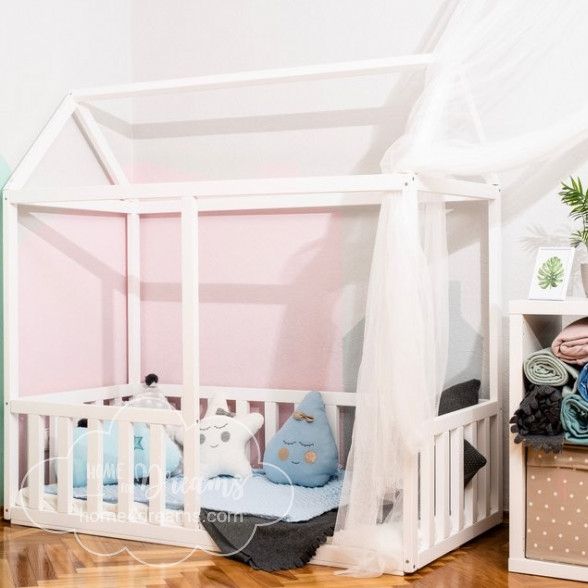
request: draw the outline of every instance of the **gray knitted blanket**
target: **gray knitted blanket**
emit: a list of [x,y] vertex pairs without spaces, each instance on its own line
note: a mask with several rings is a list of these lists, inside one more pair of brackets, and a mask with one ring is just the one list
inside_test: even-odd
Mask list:
[[301,567],[310,561],[318,548],[328,537],[333,535],[338,510],[329,511],[308,521],[296,522],[274,522],[270,519],[251,515],[230,515],[221,511],[212,511],[201,508],[200,521],[218,546],[222,553],[233,559],[246,563],[254,569],[274,571]]

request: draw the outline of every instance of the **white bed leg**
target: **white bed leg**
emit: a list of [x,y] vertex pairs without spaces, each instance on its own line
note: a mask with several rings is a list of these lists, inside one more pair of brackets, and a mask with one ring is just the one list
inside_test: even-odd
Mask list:
[[403,469],[404,479],[403,494],[402,533],[403,551],[403,570],[408,573],[412,573],[417,569],[418,561],[418,493],[419,488],[418,477],[418,463],[415,455],[407,455],[404,460]]
[[9,202],[9,192],[5,187],[4,191],[3,210],[3,253],[4,335],[4,458],[4,515],[6,519],[11,519],[10,508],[15,505],[19,489],[20,432],[19,415],[12,413],[11,402],[19,397],[19,283],[18,276],[19,262],[18,207]]

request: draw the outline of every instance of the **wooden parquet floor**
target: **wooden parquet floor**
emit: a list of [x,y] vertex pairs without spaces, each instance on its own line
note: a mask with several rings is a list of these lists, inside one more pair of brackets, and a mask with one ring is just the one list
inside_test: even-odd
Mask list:
[[[181,563],[166,567],[141,563],[124,551],[107,557],[94,555],[90,552],[92,548],[101,553],[116,552],[124,546],[120,540],[85,536],[84,540],[90,550],[84,549],[72,534],[54,534],[39,530],[0,522],[0,588],[37,586],[51,588],[132,588],[182,588],[186,587],[273,588],[360,588],[410,586],[414,588],[572,588],[586,585],[582,583],[524,575],[507,573],[508,541],[508,529],[506,525],[499,526],[413,575],[404,577],[391,576],[369,579],[358,579],[334,575],[332,568],[310,565],[299,569],[274,573],[253,570],[244,564],[200,552],[194,553]],[[136,556],[152,564],[162,564],[180,560],[189,553],[186,549],[151,544],[126,542]]]

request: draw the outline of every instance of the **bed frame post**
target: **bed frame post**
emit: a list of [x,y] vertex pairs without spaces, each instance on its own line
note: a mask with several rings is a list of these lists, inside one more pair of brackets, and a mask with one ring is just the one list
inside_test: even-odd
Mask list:
[[[402,541],[403,545],[402,564],[404,573],[412,573],[417,569],[418,549],[418,513],[419,491],[419,455],[406,452],[403,465],[402,518]],[[413,172],[403,176],[404,182],[402,189],[403,197],[418,198],[418,191]]]
[[72,113],[74,118],[90,147],[93,151],[97,160],[107,177],[115,184],[129,185],[129,181],[123,169],[103,134],[98,124],[88,108],[85,106],[78,104],[76,110]]
[[28,182],[40,163],[52,146],[57,138],[71,119],[71,115],[75,110],[77,105],[70,92],[64,98],[47,124],[26,153],[21,161],[12,174],[5,187],[4,194],[6,197],[6,190],[17,190],[22,188]]
[[[126,216],[127,274],[127,379],[129,384],[138,385],[141,381],[141,341],[140,318],[140,217],[138,213],[138,203],[131,200],[128,204],[128,211]],[[114,184],[129,186],[129,180],[94,117],[86,106],[78,104],[76,109],[73,113],[73,117],[81,131],[108,179]]]
[[499,502],[496,506],[502,517],[503,508],[502,429],[503,418],[502,393],[502,377],[501,354],[502,344],[501,327],[502,323],[501,260],[501,200],[499,192],[494,199],[488,201],[488,334],[489,398],[498,402],[498,414],[492,425],[495,429],[492,439],[491,456],[495,466],[490,482],[491,486],[490,493],[492,500]]
[[140,217],[134,205],[126,216],[127,262],[127,376],[129,384],[138,385],[141,381],[141,350],[140,299]]
[[418,512],[419,490],[419,476],[418,455],[410,454],[406,454],[404,461],[403,469],[402,538],[403,549],[402,560],[403,571],[406,573],[412,573],[417,569],[418,561]]
[[198,203],[197,197],[183,197],[181,208],[182,272],[183,385],[182,390],[182,417],[186,427],[183,452],[185,489],[184,523],[186,527],[197,528],[200,507],[197,481],[199,474],[199,442],[198,427],[200,396],[199,383],[199,306],[198,285],[199,281],[198,268]]
[[18,360],[18,206],[10,203],[8,191],[4,189],[3,198],[3,262],[4,328],[4,482],[4,518],[10,519],[10,508],[15,502],[18,490],[20,442],[18,415],[12,414],[10,407],[13,399],[18,398],[19,383]]

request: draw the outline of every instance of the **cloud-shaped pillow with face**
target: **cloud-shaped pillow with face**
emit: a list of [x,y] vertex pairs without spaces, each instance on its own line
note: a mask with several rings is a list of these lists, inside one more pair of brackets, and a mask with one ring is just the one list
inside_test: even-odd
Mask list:
[[[89,471],[90,475],[102,475],[103,484],[118,484],[118,423],[105,421],[103,432],[103,467]],[[134,477],[136,481],[148,478],[150,474],[150,429],[146,423],[135,423],[134,428]],[[87,486],[88,466],[87,454],[88,450],[88,437],[97,433],[89,433],[87,427],[75,427],[74,432],[73,461],[73,487]],[[171,475],[180,464],[182,455],[180,449],[169,437],[165,441],[166,454],[165,471],[166,475]]]
[[267,444],[264,459],[264,470],[268,478],[275,483],[292,484],[309,487],[317,487],[326,484],[332,476],[338,472],[338,450],[327,419],[324,403],[319,392],[313,391],[307,394],[294,413]]
[[226,400],[219,396],[214,396],[209,403],[206,414],[200,424],[200,475],[207,478],[222,475],[244,478],[251,475],[252,469],[245,451],[248,442],[262,426],[264,421],[263,415],[256,413],[238,416],[228,411]]

